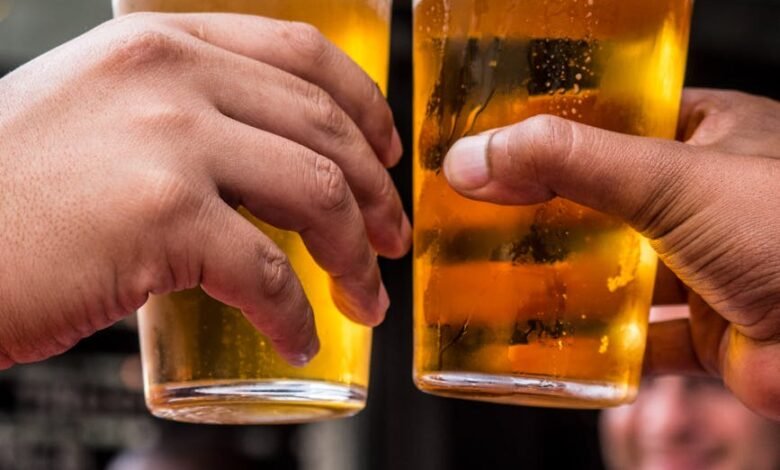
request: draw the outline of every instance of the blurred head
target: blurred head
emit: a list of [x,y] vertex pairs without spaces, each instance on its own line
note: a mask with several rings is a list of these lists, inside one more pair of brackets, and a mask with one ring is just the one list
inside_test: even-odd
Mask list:
[[[719,378],[667,376],[646,379],[634,404],[605,411],[601,417],[601,437],[604,460],[610,470],[780,470],[780,424],[760,417],[741,404],[723,385]],[[688,306],[665,306],[653,308],[650,317],[653,322],[664,321],[689,317]]]
[[673,377],[660,377],[646,381],[635,404],[605,411],[601,419],[602,444],[605,461],[609,469],[666,470],[733,469],[780,470],[780,423],[771,422],[756,415],[746,408],[725,389],[719,380],[709,378]]

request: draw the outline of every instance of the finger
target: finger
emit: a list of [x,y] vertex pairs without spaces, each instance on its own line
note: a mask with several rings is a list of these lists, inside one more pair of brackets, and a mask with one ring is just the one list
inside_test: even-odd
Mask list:
[[767,98],[734,91],[699,89],[693,89],[684,91],[678,128],[678,139],[693,145],[713,148],[722,152],[729,152],[738,154],[779,158],[778,149],[780,145],[780,135],[776,130],[780,125],[780,103]]
[[648,332],[648,343],[644,361],[644,371],[646,375],[684,374],[691,375],[707,375],[699,360],[693,345],[692,332],[690,322],[690,307],[686,304],[658,306],[651,308],[650,315],[650,324]]
[[653,305],[675,305],[687,303],[688,297],[688,290],[680,280],[662,260],[658,265],[658,267],[653,297]]
[[403,151],[400,138],[394,124],[392,112],[376,83],[349,57],[321,35],[313,26],[302,23],[284,22],[256,16],[228,14],[191,14],[171,16],[170,20],[183,27],[192,35],[219,47],[270,65],[292,74],[325,90],[346,112],[358,126],[382,162],[387,166],[393,166],[398,162]]
[[[681,318],[651,323],[648,333],[648,344],[645,357],[644,370],[647,375],[675,374],[710,375],[721,376],[721,351],[723,339],[729,324],[697,296],[692,294],[690,300],[690,318]],[[669,313],[677,307],[657,307],[653,309],[655,318],[670,318]]]
[[674,374],[698,375],[706,373],[699,361],[693,346],[692,336],[689,319],[678,319],[649,324],[648,341],[644,361],[644,374],[648,376]]
[[225,204],[217,202],[204,226],[203,261],[201,273],[201,286],[209,295],[222,302],[240,309],[249,321],[270,339],[278,353],[289,362],[296,365],[303,365],[314,357],[319,347],[312,311],[303,290],[284,253],[266,236],[249,222]]
[[680,109],[680,115],[678,120],[677,135],[677,141],[686,142],[692,138],[699,125],[709,113],[712,108],[713,98],[713,90],[694,88],[686,88],[683,92]]
[[780,369],[780,346],[776,338],[757,340],[742,334],[741,329],[727,322],[720,316],[696,294],[690,294],[690,320],[679,319],[650,325],[644,372],[648,375],[669,374],[684,374],[697,375],[704,373],[722,377],[725,384],[748,408],[761,415],[776,420],[780,420],[780,383],[777,379],[777,374]]
[[224,196],[231,201],[244,206],[256,217],[279,228],[298,232],[315,261],[333,278],[334,299],[343,313],[355,321],[372,326],[381,322],[388,306],[388,300],[381,279],[376,257],[368,241],[362,216],[342,172],[334,162],[292,141],[223,118],[212,125],[226,140],[217,154],[211,156],[209,172]]
[[370,240],[379,254],[394,258],[402,257],[409,249],[411,242],[411,227],[390,175],[377,159],[375,154],[358,127],[333,98],[323,90],[286,72],[235,54],[225,55],[222,51],[215,60],[225,62],[225,67],[232,72],[226,75],[222,69],[205,71],[215,103],[222,113],[234,119],[301,144],[335,162],[343,172],[362,211]]
[[701,362],[707,370],[721,376],[727,387],[749,408],[755,412],[771,419],[780,420],[780,382],[777,377],[780,372],[780,342],[777,336],[758,339],[744,333],[752,328],[729,323],[714,311],[699,295],[692,293],[690,297],[692,335],[694,347]]
[[551,116],[542,115],[531,118],[504,130],[461,139],[450,150],[444,162],[444,170],[449,182],[456,191],[470,198],[504,204],[535,204],[560,196],[603,212],[618,216],[651,238],[658,238],[693,215],[711,200],[712,185],[706,184],[707,177],[716,172],[717,156],[708,154],[708,158],[698,158],[702,151],[677,142],[618,134]]
[[774,420],[780,421],[780,369],[780,342],[775,338],[771,341],[758,341],[742,334],[737,328],[732,328],[728,333],[722,349],[723,361],[723,377],[726,385],[747,407],[759,414]]
[[689,292],[690,318],[693,344],[700,362],[705,370],[713,375],[722,376],[722,355],[724,342],[730,323],[719,314],[695,292]]

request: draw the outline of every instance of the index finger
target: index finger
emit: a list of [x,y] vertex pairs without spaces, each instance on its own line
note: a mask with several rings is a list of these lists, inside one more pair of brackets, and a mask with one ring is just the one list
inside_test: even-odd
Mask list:
[[191,14],[171,16],[171,21],[185,29],[189,34],[218,47],[265,63],[297,76],[325,90],[356,123],[379,158],[387,166],[393,166],[401,157],[402,145],[394,123],[392,112],[377,84],[346,54],[329,41],[313,26],[303,23],[280,21],[257,16],[221,13],[217,14]]
[[728,152],[740,155],[750,155],[775,158],[780,157],[777,151],[780,139],[776,130],[780,124],[780,103],[765,97],[751,95],[735,91],[707,89],[686,89],[683,95],[677,133],[678,140],[697,146],[708,146],[723,152]]
[[679,117],[677,131],[677,140],[684,142],[688,141],[694,134],[699,125],[710,111],[707,106],[702,105],[711,100],[712,91],[705,89],[686,88],[683,92],[681,100]]
[[690,320],[690,307],[686,304],[658,306],[651,308],[647,347],[644,359],[644,375],[686,374],[691,375],[704,374],[704,370],[699,360],[693,344]]
[[697,295],[691,295],[690,305],[654,307],[651,311],[647,347],[644,360],[644,375],[682,374],[687,375],[719,375],[720,352],[723,335],[728,326],[728,322],[714,312]]

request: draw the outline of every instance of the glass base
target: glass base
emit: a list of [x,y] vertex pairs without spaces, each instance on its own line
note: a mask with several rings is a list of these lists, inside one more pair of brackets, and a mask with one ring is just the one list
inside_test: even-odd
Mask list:
[[324,382],[299,380],[277,380],[273,381],[211,381],[161,384],[150,387],[146,399],[149,410],[157,417],[191,423],[226,424],[293,424],[352,416],[364,408],[367,392],[365,388]]
[[613,383],[569,380],[555,380],[548,377],[494,375],[468,372],[448,372],[423,373],[415,378],[415,383],[419,389],[427,393],[448,397],[506,404],[558,408],[597,409],[630,403],[636,396],[636,387],[621,386]]

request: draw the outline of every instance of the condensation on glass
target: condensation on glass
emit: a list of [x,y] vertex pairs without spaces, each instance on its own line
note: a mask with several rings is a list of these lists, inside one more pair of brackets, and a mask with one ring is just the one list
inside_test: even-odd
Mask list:
[[441,170],[446,151],[459,138],[514,123],[538,114],[551,114],[622,133],[674,139],[685,65],[692,0],[417,0],[414,5],[414,111],[415,143],[414,184],[415,224],[414,284],[415,332],[414,378],[418,388],[434,394],[515,404],[591,408],[615,405],[634,400],[639,382],[657,259],[647,240],[620,221],[561,199],[530,207],[506,207],[471,201],[457,195],[447,184]]
[[[243,213],[286,252],[313,307],[321,345],[321,351],[310,364],[302,368],[292,367],[277,355],[266,338],[237,311],[210,298],[200,288],[165,296],[153,296],[138,314],[147,406],[158,417],[193,422],[255,424],[303,422],[352,415],[363,409],[367,395],[371,349],[371,330],[351,322],[340,313],[331,298],[328,275],[314,262],[297,234],[275,229]],[[114,11],[117,16],[140,11],[178,12],[237,12],[311,23],[366,70],[382,89],[386,88],[389,54],[390,0],[113,0]]]

